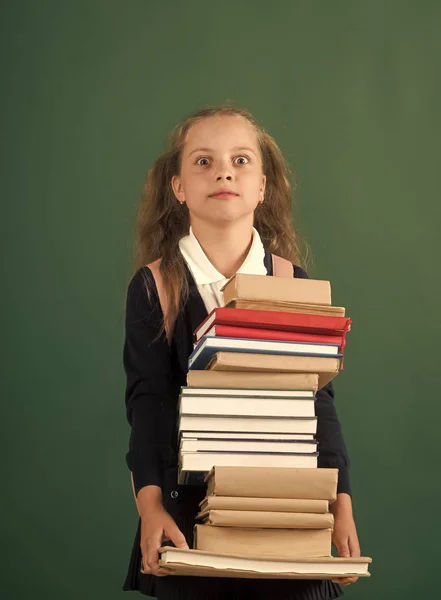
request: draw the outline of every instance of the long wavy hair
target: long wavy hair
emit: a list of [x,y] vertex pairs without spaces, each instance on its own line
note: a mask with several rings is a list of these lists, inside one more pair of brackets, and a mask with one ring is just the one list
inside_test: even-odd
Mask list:
[[[229,104],[216,107],[203,108],[195,112],[176,125],[169,136],[166,149],[148,170],[136,220],[134,247],[134,272],[161,257],[160,270],[168,300],[169,311],[160,333],[164,331],[169,320],[173,322],[188,297],[188,286],[184,260],[179,250],[179,240],[188,233],[190,224],[189,213],[185,203],[181,205],[176,199],[171,186],[171,178],[180,173],[182,153],[188,132],[193,125],[206,118],[217,116],[240,116],[247,120],[255,129],[263,165],[263,172],[266,176],[265,201],[254,210],[254,225],[261,237],[264,247],[271,252],[299,265],[303,263],[300,253],[298,236],[293,225],[293,193],[294,181],[291,185],[292,174],[276,142],[256,121],[249,112]],[[149,295],[149,288],[146,280],[146,290]]]

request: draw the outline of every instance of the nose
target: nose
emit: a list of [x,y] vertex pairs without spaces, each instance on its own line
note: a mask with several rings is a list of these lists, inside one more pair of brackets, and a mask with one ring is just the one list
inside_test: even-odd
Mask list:
[[231,181],[233,177],[231,162],[226,158],[219,161],[217,165],[217,173],[216,180],[219,181],[223,179]]

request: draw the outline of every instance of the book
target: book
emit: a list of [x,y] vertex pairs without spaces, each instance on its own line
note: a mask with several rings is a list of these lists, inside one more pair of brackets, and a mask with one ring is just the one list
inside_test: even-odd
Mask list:
[[314,373],[286,373],[254,372],[246,371],[230,373],[191,369],[187,375],[187,386],[194,387],[219,388],[260,389],[301,390],[314,390],[314,394],[318,388],[318,375]]
[[180,434],[180,439],[190,439],[194,440],[203,439],[223,439],[236,441],[240,440],[275,441],[284,441],[288,440],[293,441],[298,441],[303,440],[314,441],[314,435],[312,434],[287,433],[251,432],[243,432],[203,431],[182,431]]
[[218,452],[254,452],[277,453],[302,453],[307,454],[317,452],[317,441],[285,440],[280,441],[264,440],[230,440],[211,438],[205,439],[180,439],[180,452],[187,452],[207,451]]
[[280,417],[282,418],[264,417],[226,417],[214,416],[180,415],[178,422],[178,431],[240,432],[269,433],[289,433],[300,434],[304,433],[315,434],[317,426],[317,417],[304,418]]
[[304,304],[289,302],[266,302],[258,300],[238,299],[234,299],[227,303],[225,307],[233,309],[256,310],[298,313],[336,317],[345,317],[345,308],[341,307],[311,304]]
[[250,555],[255,555],[257,548],[261,557],[283,558],[288,559],[330,556],[332,529],[259,529],[235,527],[217,527],[209,525],[197,524],[194,527],[194,549],[223,553]]
[[242,273],[236,273],[222,288],[223,295],[225,304],[234,299],[261,300],[266,302],[270,301],[303,303],[327,305],[331,305],[331,287],[329,281],[309,279],[293,278],[284,278],[272,277],[269,282],[266,275],[254,275]]
[[[292,332],[280,330],[274,330],[241,326],[219,325],[215,324],[205,331],[203,336],[214,337],[240,338],[245,339],[259,339],[275,341],[284,341],[315,344],[331,344],[336,345],[339,349],[345,347],[345,337],[343,334],[339,335],[332,335],[314,334],[299,332]],[[202,338],[198,338],[196,343]]]
[[265,528],[288,529],[322,529],[333,528],[334,524],[334,518],[332,513],[307,513],[263,511],[232,510],[212,509],[199,512],[195,519],[201,520],[205,524],[222,527]]
[[299,558],[288,561],[282,558],[265,558],[255,555],[244,556],[239,554],[211,552],[192,549],[180,549],[168,546],[163,546],[159,549],[160,555],[159,565],[165,568],[173,575],[243,578],[300,579],[326,579],[355,576],[362,577],[370,577],[368,567],[373,560],[369,557],[355,557],[345,558],[337,557]]
[[288,512],[307,513],[327,513],[329,510],[329,501],[325,500],[309,499],[273,498],[240,497],[228,496],[207,496],[199,502],[200,512],[214,509],[229,510],[260,511]]
[[206,474],[216,465],[224,466],[253,467],[302,468],[317,468],[317,464],[318,452],[306,454],[286,454],[276,453],[266,454],[262,452],[249,453],[211,452],[204,452],[199,452],[179,453],[178,484],[187,485],[198,485],[203,483]]
[[276,417],[313,417],[315,414],[315,398],[284,398],[234,397],[222,396],[202,397],[204,396],[179,396],[178,405],[179,413],[187,415],[214,415],[226,417],[231,416]]
[[219,396],[239,397],[240,398],[246,397],[261,398],[314,398],[316,389],[312,388],[310,390],[302,389],[297,390],[293,389],[283,390],[274,389],[230,388],[217,388],[185,387],[181,387],[181,396],[201,396],[205,397],[206,401],[209,401],[208,397]]
[[330,381],[338,374],[340,367],[340,359],[331,357],[318,357],[296,356],[264,354],[257,354],[241,352],[217,352],[212,358],[207,366],[207,370],[237,371],[282,372],[297,372],[301,373],[310,372],[318,375],[318,388],[320,389]]
[[255,467],[251,468],[215,466],[206,477],[207,489],[206,496],[216,495],[220,496],[270,498],[295,498],[325,500],[332,502],[336,499],[337,487],[338,469],[325,468],[307,469],[303,468],[297,469],[292,469],[268,467]]
[[295,355],[315,357],[340,357],[338,345],[330,344],[311,344],[303,342],[293,342],[266,340],[261,340],[213,337],[203,336],[198,343],[191,354],[188,361],[189,369],[204,369],[216,352],[222,351],[240,353],[272,354],[274,356]]
[[213,326],[234,326],[248,328],[254,328],[311,334],[340,336],[350,330],[352,321],[347,317],[339,317],[311,314],[299,312],[283,312],[275,310],[263,310],[219,307],[215,307],[194,332],[194,339],[198,340]]

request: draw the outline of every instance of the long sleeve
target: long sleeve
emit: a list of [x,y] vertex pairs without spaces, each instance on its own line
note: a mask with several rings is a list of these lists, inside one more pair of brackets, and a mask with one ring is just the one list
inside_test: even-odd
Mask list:
[[[331,381],[317,392],[315,405],[317,420],[317,432],[316,436],[318,443],[318,466],[322,468],[338,468],[339,472],[337,493],[346,493],[351,494],[349,472],[350,463],[334,401],[334,389]],[[294,271],[296,277],[304,278],[308,278],[307,273],[299,267],[295,266]]]
[[[126,462],[133,475],[135,494],[145,485],[157,485],[162,488],[167,461],[171,451],[171,438],[176,406],[176,399],[173,388],[169,345],[164,334],[156,340],[160,329],[162,314],[153,277],[148,268],[143,268],[135,274],[128,287],[126,306],[126,331],[123,354],[123,362],[126,375],[126,389],[125,398],[128,422],[131,426],[129,450],[126,456]],[[150,299],[147,294],[146,283],[150,291]]]

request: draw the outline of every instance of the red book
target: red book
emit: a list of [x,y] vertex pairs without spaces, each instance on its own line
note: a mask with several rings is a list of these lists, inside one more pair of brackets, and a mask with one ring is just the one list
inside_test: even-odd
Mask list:
[[342,317],[282,312],[220,307],[213,310],[195,332],[195,339],[198,340],[214,325],[230,326],[293,332],[321,335],[334,335],[338,336],[345,335],[349,331],[352,322],[349,317]]
[[315,343],[336,344],[340,347],[344,345],[344,341],[345,337],[343,333],[339,335],[331,335],[315,334],[300,332],[280,330],[274,330],[246,327],[242,327],[226,325],[221,325],[215,324],[203,334],[211,336],[240,338],[274,340]]

